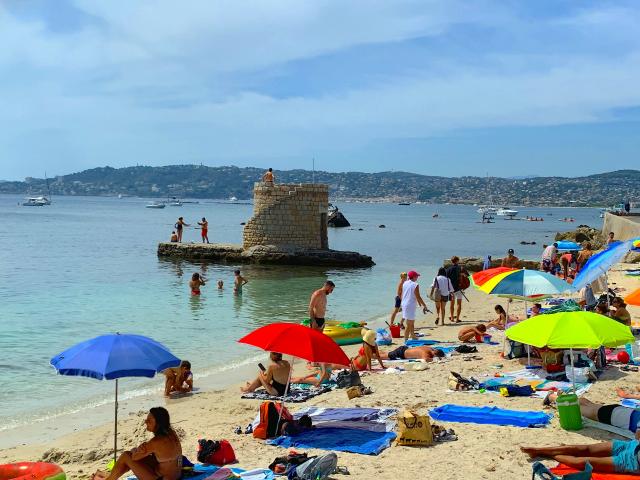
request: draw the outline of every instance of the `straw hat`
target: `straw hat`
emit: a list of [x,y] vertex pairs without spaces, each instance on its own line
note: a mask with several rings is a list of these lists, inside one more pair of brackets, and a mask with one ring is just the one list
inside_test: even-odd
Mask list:
[[365,328],[361,329],[361,334],[364,342],[372,346],[376,346],[376,332],[372,330]]

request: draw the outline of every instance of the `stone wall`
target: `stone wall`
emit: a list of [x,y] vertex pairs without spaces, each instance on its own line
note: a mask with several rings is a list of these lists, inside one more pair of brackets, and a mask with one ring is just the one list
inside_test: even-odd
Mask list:
[[264,182],[257,182],[254,186],[254,214],[244,227],[243,236],[243,248],[247,249],[260,245],[272,245],[279,248],[314,249],[328,249],[327,225],[328,197],[328,185],[320,184],[275,184]]
[[617,240],[628,240],[633,238],[640,237],[640,217],[636,216],[622,216],[606,213],[604,219],[602,232],[605,237],[607,236],[609,232],[614,232],[614,238]]

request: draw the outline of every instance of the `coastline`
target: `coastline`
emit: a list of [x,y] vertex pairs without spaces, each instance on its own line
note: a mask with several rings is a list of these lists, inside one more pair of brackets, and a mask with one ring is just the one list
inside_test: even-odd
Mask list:
[[[576,432],[562,431],[555,415],[550,426],[539,429],[529,429],[460,423],[445,424],[456,431],[460,440],[420,450],[392,447],[376,457],[339,453],[339,464],[347,466],[355,478],[396,478],[399,470],[405,478],[424,476],[424,466],[429,465],[431,479],[445,475],[449,478],[494,478],[498,475],[508,478],[527,478],[532,470],[528,461],[518,450],[518,446],[527,444],[544,445],[555,443],[587,443],[614,438],[611,434],[589,428]],[[237,426],[246,426],[256,415],[260,400],[240,400],[238,389],[242,382],[255,375],[255,364],[247,359],[247,364],[207,378],[197,378],[196,386],[202,390],[189,397],[166,401],[160,394],[120,403],[119,446],[126,450],[145,440],[146,435],[141,426],[146,412],[151,406],[166,405],[172,416],[173,423],[181,433],[184,453],[194,459],[198,438],[228,439],[234,447],[241,468],[265,467],[284,450],[269,446],[249,435],[235,435],[232,430]],[[505,398],[498,395],[451,392],[447,391],[447,380],[450,369],[465,375],[492,374],[497,371],[492,365],[503,364],[501,371],[513,371],[522,368],[518,361],[502,359],[498,356],[501,346],[482,346],[479,353],[480,360],[465,363],[459,355],[443,364],[430,364],[426,371],[387,375],[373,373],[363,376],[363,383],[373,388],[374,394],[349,401],[343,390],[336,390],[291,407],[292,412],[307,406],[411,407],[420,411],[447,403],[467,405],[489,405],[522,410],[542,410],[541,399],[526,397]],[[85,424],[60,421],[59,425],[43,424],[37,439],[26,430],[16,435],[22,445],[0,449],[0,462],[7,462],[43,459],[61,464],[69,478],[85,478],[97,468],[103,468],[110,457],[113,431],[113,417],[98,419],[93,410],[85,413]],[[592,387],[587,396],[590,400],[610,403],[618,402],[613,386],[640,384],[638,377],[611,367]],[[505,299],[496,299],[473,289],[466,294],[472,302],[463,304],[463,325],[493,318],[493,305]],[[445,341],[455,339],[459,324],[433,328],[433,315],[419,316],[417,328],[431,338]],[[629,291],[638,287],[637,280],[613,270],[610,282]],[[456,471],[452,474],[451,463],[441,461],[445,455],[456,456]],[[388,317],[388,312],[373,319],[369,325],[375,327]],[[113,414],[113,404],[105,406],[104,416]],[[637,318],[640,308],[630,307],[631,315]],[[344,347],[351,356],[359,346]],[[494,333],[495,341],[501,342],[503,333]],[[258,351],[256,356],[263,358],[267,355]]]

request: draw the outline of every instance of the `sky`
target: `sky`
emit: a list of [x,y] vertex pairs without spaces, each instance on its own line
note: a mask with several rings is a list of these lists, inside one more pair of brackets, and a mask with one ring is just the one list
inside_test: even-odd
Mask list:
[[3,0],[0,9],[0,179],[11,180],[64,174],[100,166],[194,164],[271,167],[275,169],[312,168],[331,171],[377,171],[400,170],[436,175],[576,175],[638,167],[640,146],[640,3],[635,1],[479,0],[472,2],[453,0],[384,1],[214,0],[102,0]]

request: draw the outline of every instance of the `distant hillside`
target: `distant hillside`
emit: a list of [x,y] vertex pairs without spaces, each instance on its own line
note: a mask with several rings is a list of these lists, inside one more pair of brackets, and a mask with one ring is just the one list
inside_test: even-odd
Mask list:
[[[602,174],[574,178],[554,177],[532,177],[524,179],[512,179],[493,177],[463,177],[455,178],[428,176],[404,172],[363,173],[359,172],[315,172],[315,181],[329,184],[332,199],[363,199],[423,201],[437,203],[494,203],[504,205],[614,205],[627,198],[640,203],[640,170],[621,170]],[[49,180],[53,195],[97,195],[104,196],[125,195],[160,198],[173,195],[185,198],[226,198],[251,199],[253,182],[261,178],[263,168],[211,167],[195,165],[178,165],[159,167],[96,168],[54,178]],[[44,179],[28,178],[23,182],[0,182],[0,193],[39,194],[47,192]],[[278,183],[311,183],[314,173],[306,170],[275,171]]]

